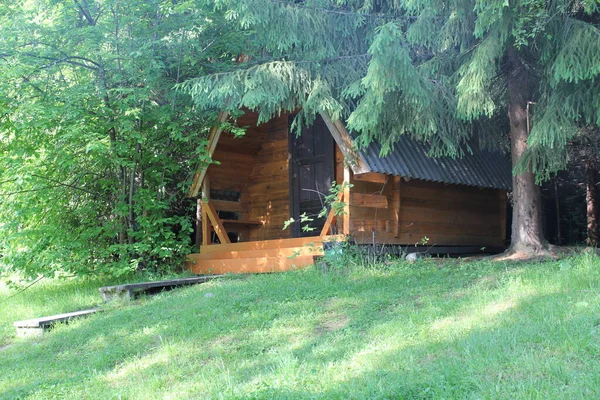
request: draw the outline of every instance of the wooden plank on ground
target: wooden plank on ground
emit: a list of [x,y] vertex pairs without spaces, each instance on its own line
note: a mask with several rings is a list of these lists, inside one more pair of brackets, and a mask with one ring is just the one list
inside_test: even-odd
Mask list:
[[102,311],[101,309],[90,309],[73,312],[60,314],[21,321],[17,321],[13,324],[17,331],[17,335],[21,337],[32,336],[38,336],[42,334],[44,330],[49,328],[58,323],[65,323],[71,320],[88,316],[96,313]]
[[198,263],[206,260],[227,259],[250,258],[285,258],[293,256],[323,256],[323,247],[322,243],[317,243],[313,245],[309,244],[299,247],[291,247],[271,249],[248,250],[242,251],[229,251],[205,253],[194,253],[187,256],[186,262],[191,263]]
[[125,297],[128,299],[132,298],[135,293],[143,292],[154,289],[171,289],[177,287],[199,284],[220,277],[216,275],[208,276],[184,278],[168,280],[144,282],[111,286],[101,287],[99,290],[106,302],[116,297]]

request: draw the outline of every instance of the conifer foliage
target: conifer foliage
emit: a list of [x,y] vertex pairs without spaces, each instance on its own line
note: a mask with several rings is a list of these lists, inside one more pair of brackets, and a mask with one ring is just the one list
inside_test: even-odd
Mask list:
[[310,123],[319,110],[347,121],[348,127],[356,132],[361,146],[377,139],[383,146],[384,152],[392,148],[399,135],[409,135],[430,142],[433,154],[460,156],[467,142],[488,146],[503,142],[498,122],[508,117],[514,173],[512,251],[530,254],[545,251],[547,244],[542,235],[539,188],[535,184],[567,164],[567,145],[581,126],[600,122],[600,55],[599,2],[595,0],[510,0],[463,0],[443,1],[421,0],[307,0],[303,1],[269,0],[214,0],[214,5],[242,28],[252,32],[253,47],[248,62],[230,71],[189,80],[181,86],[201,108],[234,110],[246,107],[259,110],[263,121],[284,110],[302,109],[297,124]]

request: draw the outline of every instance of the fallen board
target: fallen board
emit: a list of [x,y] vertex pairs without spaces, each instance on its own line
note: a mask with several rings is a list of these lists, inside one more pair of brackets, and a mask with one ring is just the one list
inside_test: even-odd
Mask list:
[[103,297],[105,302],[107,302],[116,298],[122,298],[131,299],[135,294],[160,289],[170,289],[182,286],[198,284],[220,277],[222,275],[210,275],[208,276],[194,277],[160,281],[137,283],[103,287],[99,289]]
[[102,311],[99,309],[89,309],[85,310],[60,314],[32,319],[14,322],[14,325],[17,331],[17,335],[21,337],[34,336],[38,336],[42,334],[44,330],[48,329],[57,323],[64,323],[70,320],[87,316]]

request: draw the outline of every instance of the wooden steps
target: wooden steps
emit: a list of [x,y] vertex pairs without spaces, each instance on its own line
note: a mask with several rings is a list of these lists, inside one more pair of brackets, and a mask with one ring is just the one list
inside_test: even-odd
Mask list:
[[315,256],[323,256],[323,241],[331,241],[342,240],[341,236],[316,236],[314,237],[283,239],[202,246],[199,253],[189,254],[185,267],[193,273],[200,274],[251,273],[262,273],[279,272],[308,266],[312,264]]

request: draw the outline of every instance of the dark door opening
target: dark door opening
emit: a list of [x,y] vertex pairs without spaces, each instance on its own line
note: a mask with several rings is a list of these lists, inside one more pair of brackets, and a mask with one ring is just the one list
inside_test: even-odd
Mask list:
[[[328,194],[334,177],[334,141],[322,118],[318,116],[312,126],[304,128],[299,136],[290,131],[289,138],[290,168],[290,206],[291,216],[297,222],[293,224],[292,237],[317,236],[323,228],[326,217],[316,218],[324,206],[324,196]],[[300,223],[300,216],[304,214],[315,220],[307,223]],[[292,123],[294,116],[289,116],[289,127]],[[313,230],[307,231],[302,226],[309,226]]]

